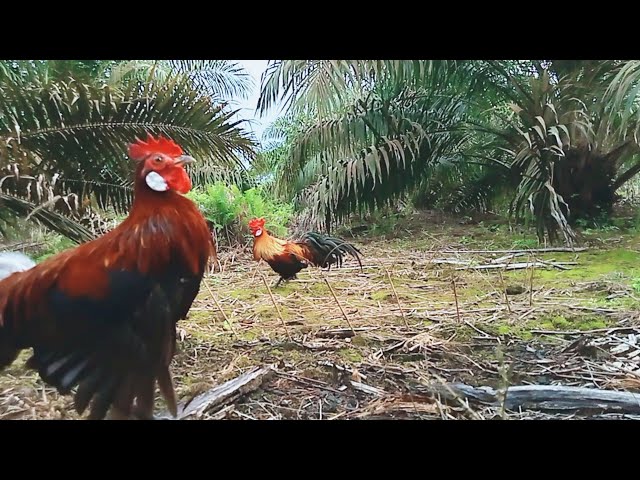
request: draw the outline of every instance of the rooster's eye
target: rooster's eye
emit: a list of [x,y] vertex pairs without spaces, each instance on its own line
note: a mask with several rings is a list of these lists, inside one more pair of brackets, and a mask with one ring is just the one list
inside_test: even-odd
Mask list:
[[160,163],[162,161],[162,157],[157,157],[154,159],[156,163]]

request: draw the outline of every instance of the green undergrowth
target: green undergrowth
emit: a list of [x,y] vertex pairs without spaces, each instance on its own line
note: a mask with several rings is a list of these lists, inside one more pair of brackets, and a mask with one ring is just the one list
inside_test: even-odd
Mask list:
[[28,253],[35,262],[39,263],[54,255],[66,250],[78,246],[74,242],[58,234],[49,234],[44,237],[44,241],[33,251]]
[[[551,253],[540,256],[546,260],[551,258],[559,262],[577,262],[577,265],[568,266],[569,270],[547,269],[536,269],[534,273],[534,284],[541,282],[555,287],[575,285],[576,283],[603,280],[616,281],[631,287],[640,275],[640,252],[626,248],[615,248],[610,250],[602,249],[592,250],[575,253]],[[518,272],[507,272],[504,278],[523,280],[525,275],[522,271]]]
[[539,327],[544,330],[580,330],[584,331],[589,330],[605,328],[611,326],[611,320],[606,317],[599,315],[568,316],[565,314],[553,314],[547,315],[538,319]]
[[354,348],[343,348],[339,350],[338,349],[338,353],[343,360],[349,363],[360,363],[363,359],[362,353],[358,350]]
[[197,187],[186,195],[195,202],[209,222],[217,229],[219,241],[223,243],[233,237],[237,241],[249,233],[247,224],[252,218],[261,217],[265,218],[267,228],[276,235],[284,237],[287,233],[287,225],[293,214],[293,208],[291,204],[275,201],[269,193],[259,188],[254,188],[242,191],[236,186],[231,186],[219,182],[203,188]]
[[[551,312],[525,320],[519,321],[515,318],[500,319],[490,323],[482,325],[482,330],[490,334],[504,338],[512,338],[527,341],[544,334],[539,331],[587,331],[614,326],[613,320],[605,316],[596,314],[571,315],[566,312]],[[477,336],[478,333],[469,328],[465,331],[468,336]]]

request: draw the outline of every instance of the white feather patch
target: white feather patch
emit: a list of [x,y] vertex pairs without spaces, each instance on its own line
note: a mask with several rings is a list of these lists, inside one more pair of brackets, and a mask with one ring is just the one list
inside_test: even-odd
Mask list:
[[148,186],[153,190],[159,192],[167,191],[169,188],[167,183],[163,177],[156,172],[152,171],[144,178]]
[[262,229],[258,228],[255,233],[256,238],[257,237],[261,235],[262,233]]
[[0,280],[7,277],[13,273],[28,270],[37,264],[29,257],[19,252],[2,252],[0,255]]

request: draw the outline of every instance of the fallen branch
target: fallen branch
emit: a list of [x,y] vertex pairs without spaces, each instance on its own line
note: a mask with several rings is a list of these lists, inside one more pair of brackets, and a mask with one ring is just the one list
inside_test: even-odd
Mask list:
[[[468,400],[464,401],[462,399],[458,392],[441,377],[434,373],[432,373],[435,377],[440,383],[439,388],[443,389],[447,393],[443,397],[453,400],[461,406],[465,410],[469,417],[475,420],[483,420],[484,418],[470,407]],[[438,397],[442,395],[441,393],[438,393]]]
[[[554,267],[563,270],[570,270],[561,263],[535,262],[527,263],[529,262],[520,262],[522,263],[500,264],[492,264],[461,267],[456,268],[456,270],[465,270],[474,269],[478,270],[493,269],[503,269],[507,270],[526,269],[532,267],[537,267],[541,268],[548,267]],[[573,261],[571,264],[575,264]]]
[[552,266],[555,266],[559,268],[562,266],[570,265],[573,266],[578,265],[578,262],[562,262],[550,261],[540,260],[541,263]]
[[331,340],[327,341],[323,341],[317,340],[315,341],[302,341],[301,344],[303,347],[309,350],[338,350],[344,348],[342,344]]
[[470,262],[468,261],[451,260],[445,259],[434,259],[429,263],[436,264],[442,264],[463,265],[469,265]]
[[[506,395],[505,408],[516,411],[520,409],[535,410],[600,410],[630,413],[640,413],[640,394],[608,390],[566,386],[548,385],[522,385],[508,388]],[[455,395],[493,406],[498,407],[502,404],[498,391],[490,387],[474,387],[463,384],[452,384],[447,388],[435,386],[436,393],[449,400],[454,400],[451,390]]]
[[277,371],[277,375],[284,378],[297,382],[304,385],[310,386],[315,388],[319,388],[337,394],[341,394],[342,392],[333,388],[326,383],[315,379],[311,378],[304,377],[300,375],[294,375],[287,372],[281,371]]
[[[181,420],[193,415],[197,418],[201,417],[205,411],[218,406],[222,406],[231,403],[243,395],[258,389],[267,378],[273,374],[275,366],[270,365],[265,367],[258,367],[197,396],[186,402],[181,402],[178,406],[178,415],[176,419]],[[164,412],[157,417],[160,419],[173,419],[168,412]]]
[[350,418],[373,418],[377,417],[390,418],[392,414],[415,414],[419,415],[422,413],[431,414],[436,414],[438,410],[437,402],[430,401],[424,402],[420,399],[407,395],[398,395],[400,396],[385,397],[374,401],[367,405],[364,409],[348,414]]
[[315,335],[316,337],[325,338],[349,338],[355,336],[357,332],[364,332],[378,329],[381,327],[357,327],[359,328],[347,329],[330,329],[322,330],[318,331]]
[[[355,371],[347,366],[342,366],[327,360],[321,360],[317,362],[318,365],[327,367],[334,368],[339,371],[343,372],[347,372],[347,373],[351,374],[355,373],[353,372]],[[367,377],[368,376],[359,372],[358,373],[362,379],[366,379]]]
[[387,395],[387,392],[381,389],[359,382],[351,381],[351,386],[356,390],[372,395],[381,397]]
[[[579,252],[589,250],[585,247],[576,248],[564,247],[556,247],[558,248],[548,247],[550,248],[528,249],[506,250],[440,250],[434,251],[441,253],[457,253],[461,254],[474,253],[503,253],[507,254],[526,253],[533,253],[556,252]],[[430,250],[424,252],[434,252]]]
[[491,263],[495,264],[500,263],[504,263],[505,261],[513,259],[513,258],[526,255],[526,253],[525,252],[522,252],[518,253],[514,253],[510,254],[491,260]]

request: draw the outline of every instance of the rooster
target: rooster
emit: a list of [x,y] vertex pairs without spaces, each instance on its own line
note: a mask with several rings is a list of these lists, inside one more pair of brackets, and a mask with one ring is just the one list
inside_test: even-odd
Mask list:
[[213,252],[213,242],[205,220],[195,204],[183,195],[191,189],[191,181],[183,166],[194,161],[178,144],[164,137],[155,138],[149,135],[146,141],[137,139],[129,145],[128,154],[135,163],[134,200],[128,217],[117,227],[99,238],[55,255],[36,265],[31,264],[24,257],[3,255],[4,278],[0,279],[0,369],[11,364],[22,349],[33,348],[26,367],[36,369],[43,380],[63,394],[69,394],[75,386],[74,405],[80,416],[90,407],[89,419],[124,419],[131,418],[152,419],[156,382],[173,416],[177,416],[177,400],[169,367],[176,349],[176,322],[186,316],[198,292],[207,263]]
[[264,227],[266,222],[262,217],[249,221],[249,228],[254,238],[253,257],[255,261],[265,260],[274,271],[281,275],[274,287],[278,287],[282,280],[288,281],[297,278],[297,273],[310,265],[330,269],[332,265],[342,266],[344,255],[348,253],[356,258],[362,271],[362,264],[359,256],[361,252],[354,246],[338,238],[314,232],[308,232],[299,241],[287,241],[271,236]]

